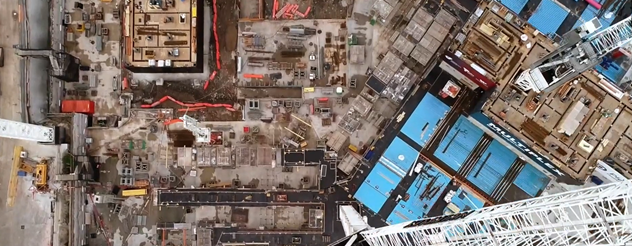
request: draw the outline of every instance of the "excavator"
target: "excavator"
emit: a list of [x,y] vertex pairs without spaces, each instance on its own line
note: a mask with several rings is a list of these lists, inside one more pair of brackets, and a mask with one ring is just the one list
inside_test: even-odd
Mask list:
[[18,177],[20,172],[32,175],[35,179],[33,182],[33,184],[38,191],[44,191],[48,189],[48,160],[43,159],[38,162],[34,164],[27,159],[27,152],[24,151],[22,146],[14,146],[13,164],[10,176],[10,181],[8,191],[8,197],[6,205],[10,207],[14,205],[16,194],[17,196],[18,182]]

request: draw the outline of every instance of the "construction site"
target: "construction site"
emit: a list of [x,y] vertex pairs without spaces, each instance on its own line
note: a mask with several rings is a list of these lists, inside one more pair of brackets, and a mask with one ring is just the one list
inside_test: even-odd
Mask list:
[[[425,220],[430,217],[455,218],[486,207],[632,178],[632,104],[626,86],[632,77],[601,71],[614,66],[623,71],[632,60],[627,36],[620,34],[618,42],[607,42],[584,62],[571,63],[566,53],[589,41],[599,42],[606,32],[631,30],[630,17],[604,21],[595,13],[547,23],[536,20],[543,10],[534,11],[529,4],[465,1],[366,0],[243,0],[239,1],[165,0],[122,1],[110,0],[59,0],[43,7],[25,0],[16,5],[18,29],[9,40],[19,44],[10,49],[3,41],[7,66],[0,71],[24,82],[15,85],[2,83],[0,101],[8,109],[0,112],[0,134],[4,156],[0,162],[7,170],[6,210],[0,212],[0,219],[23,221],[8,230],[8,245],[100,246],[273,245],[351,245],[351,235],[366,228]],[[52,45],[37,44],[40,26],[46,25]],[[17,210],[23,207],[35,211],[28,221]],[[49,71],[45,77],[33,76],[37,69]],[[26,234],[27,229],[37,231],[38,240]],[[586,2],[575,10],[592,11]],[[537,0],[544,8],[553,9],[546,0]],[[37,22],[45,12],[47,22]]]

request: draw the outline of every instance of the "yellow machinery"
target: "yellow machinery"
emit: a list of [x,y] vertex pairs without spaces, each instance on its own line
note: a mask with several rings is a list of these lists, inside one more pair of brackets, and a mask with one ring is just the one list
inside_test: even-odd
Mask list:
[[15,146],[14,148],[12,169],[10,175],[10,180],[8,188],[6,205],[9,207],[13,206],[15,201],[14,202],[17,192],[18,183],[18,179],[17,177],[20,166],[22,163],[21,152],[22,154],[23,147],[19,146]]
[[32,175],[35,177],[34,184],[37,190],[44,190],[48,187],[47,183],[48,179],[48,164],[46,160],[42,160],[34,166],[27,163],[24,157],[23,153],[25,153],[22,146],[14,146],[13,162],[12,169],[10,175],[10,180],[8,190],[8,198],[6,204],[9,207],[14,206],[15,198],[17,194],[18,182],[18,172],[22,171]]
[[359,152],[358,151],[358,149],[355,145],[351,144],[348,146],[348,149],[355,153]]
[[220,182],[214,183],[212,182],[205,185],[203,186],[206,188],[230,188],[232,186],[232,182]]
[[76,29],[75,29],[76,31],[81,33],[85,31],[85,25],[83,23],[79,23],[76,25]]
[[48,172],[47,174],[48,168],[48,164],[46,160],[43,160],[35,166],[35,169],[33,173],[36,179],[34,183],[34,184],[38,190],[42,190],[48,188],[48,183],[47,185],[48,177]]
[[122,195],[123,197],[138,196],[142,196],[147,195],[147,189],[132,189],[130,190],[124,190],[122,191]]

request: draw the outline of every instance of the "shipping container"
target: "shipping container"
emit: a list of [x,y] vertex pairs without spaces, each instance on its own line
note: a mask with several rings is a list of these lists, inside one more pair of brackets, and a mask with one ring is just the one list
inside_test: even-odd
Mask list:
[[365,155],[364,158],[365,160],[369,160],[373,157],[374,153],[374,151],[373,150],[369,150]]
[[88,100],[63,100],[61,109],[62,113],[81,113],[88,114],[90,115],[95,113],[95,102]]
[[123,197],[138,196],[142,196],[147,195],[147,189],[134,189],[132,190],[124,190],[122,191],[122,195]]

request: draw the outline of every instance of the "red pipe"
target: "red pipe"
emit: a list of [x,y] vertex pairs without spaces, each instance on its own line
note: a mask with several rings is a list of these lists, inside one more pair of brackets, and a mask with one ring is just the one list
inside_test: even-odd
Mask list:
[[123,77],[122,84],[122,90],[126,90],[128,87],[129,89],[129,85],[127,77],[125,77],[124,79]]
[[311,10],[311,6],[308,6],[307,10],[303,13],[303,17],[307,17]]
[[217,72],[218,71],[212,71],[214,72],[210,75],[208,81],[207,79],[204,85],[203,90],[206,90],[208,87],[211,81],[213,81],[215,79]]
[[594,7],[598,10],[603,6],[596,1],[592,0],[585,0],[588,4]]
[[205,107],[214,108],[223,107],[230,111],[235,111],[230,104],[220,104],[200,103],[201,102],[195,103],[184,103],[173,98],[174,97],[168,96],[164,96],[164,97],[157,101],[151,104],[141,105],[141,108],[151,108],[155,107],[164,102],[168,100],[172,101],[177,104],[183,107]]
[[170,125],[176,123],[183,122],[182,120],[178,119],[171,119],[173,120],[166,121],[165,120],[164,125]]
[[219,37],[217,34],[217,18],[218,14],[217,9],[217,3],[216,5],[217,0],[213,0],[213,30],[215,39],[216,57],[216,63],[217,69],[221,69],[220,54],[219,41]]

